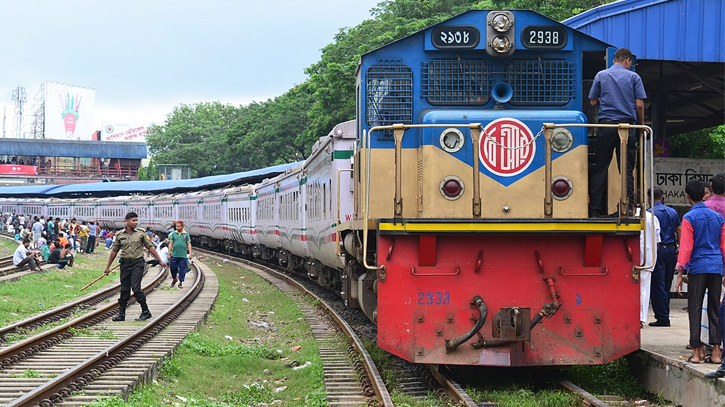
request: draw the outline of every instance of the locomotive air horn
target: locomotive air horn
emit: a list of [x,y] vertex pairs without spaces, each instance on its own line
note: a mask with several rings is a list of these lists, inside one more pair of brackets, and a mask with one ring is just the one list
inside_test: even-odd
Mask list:
[[502,104],[509,102],[513,95],[513,90],[511,86],[507,83],[503,82],[498,82],[492,89],[491,96],[497,103]]

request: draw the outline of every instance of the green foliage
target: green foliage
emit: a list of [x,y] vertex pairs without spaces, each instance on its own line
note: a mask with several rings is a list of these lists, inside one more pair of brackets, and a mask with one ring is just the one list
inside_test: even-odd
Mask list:
[[[384,0],[371,10],[371,17],[354,27],[342,27],[332,42],[323,48],[320,60],[305,69],[308,80],[275,98],[238,107],[223,104],[219,102],[206,102],[176,107],[162,126],[150,126],[147,144],[156,164],[186,164],[191,166],[193,177],[231,173],[277,164],[302,160],[310,154],[310,148],[318,138],[325,135],[338,123],[355,118],[356,96],[355,72],[361,55],[456,15],[472,9],[532,9],[558,21],[609,1],[603,0],[569,0],[554,2],[534,0]],[[152,179],[156,175],[148,167],[138,179]]]
[[581,387],[594,394],[609,394],[621,396],[632,399],[644,396],[645,392],[644,388],[631,373],[628,362],[626,358],[620,358],[604,365],[584,366],[573,366],[567,369],[565,373],[570,380]]
[[603,0],[567,0],[557,1],[535,0],[493,0],[494,7],[502,9],[530,9],[551,18],[556,21],[560,21],[601,5],[610,3],[613,1]]
[[488,390],[480,391],[473,389],[466,390],[473,399],[489,402],[494,402],[501,407],[576,407],[581,405],[581,399],[575,394],[558,390],[548,390],[534,391],[529,389],[521,388],[520,389],[502,390]]
[[40,378],[40,373],[37,371],[32,369],[28,369],[23,372],[22,377],[27,378]]
[[692,158],[715,159],[725,159],[725,125],[721,125],[713,128],[675,135],[670,138],[671,156],[676,157]]
[[280,354],[278,352],[262,347],[245,346],[237,343],[226,344],[222,345],[207,338],[202,336],[198,333],[191,333],[182,343],[182,347],[202,356],[254,356],[261,357],[265,359],[274,360],[280,358]]
[[179,377],[182,373],[182,368],[180,364],[177,360],[173,359],[165,359],[162,363],[159,370],[161,377],[168,379]]
[[158,169],[155,162],[154,158],[151,158],[147,167],[143,167],[139,168],[138,175],[138,180],[156,180],[158,177]]

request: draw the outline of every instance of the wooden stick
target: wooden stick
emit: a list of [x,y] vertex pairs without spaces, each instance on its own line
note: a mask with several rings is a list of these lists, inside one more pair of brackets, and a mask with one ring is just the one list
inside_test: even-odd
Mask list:
[[[108,274],[104,272],[101,276],[95,279],[91,282],[79,290],[79,291],[83,291],[84,290],[103,278],[108,275]],[[120,264],[118,264],[109,271],[109,273],[111,272],[120,266]]]

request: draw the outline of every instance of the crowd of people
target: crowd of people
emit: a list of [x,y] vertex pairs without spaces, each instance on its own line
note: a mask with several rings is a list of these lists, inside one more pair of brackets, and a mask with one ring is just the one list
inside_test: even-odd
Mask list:
[[[718,369],[704,376],[708,378],[725,378],[725,364],[723,360],[722,341],[725,336],[725,303],[722,299],[725,267],[725,173],[716,173],[708,183],[695,179],[689,180],[685,187],[686,198],[692,207],[681,219],[674,209],[664,204],[663,190],[656,186],[651,192],[654,199],[645,218],[646,231],[642,232],[640,245],[644,263],[653,266],[641,273],[640,321],[641,327],[645,326],[650,298],[655,319],[647,325],[654,327],[670,327],[670,293],[676,272],[675,290],[681,296],[687,283],[687,308],[689,323],[689,342],[686,347],[693,350],[687,361],[691,363],[708,363],[721,364]],[[651,258],[651,253],[655,254],[655,259]]]
[[[33,217],[23,214],[9,214],[3,214],[0,229],[13,234],[18,245],[14,255],[14,265],[21,267],[27,266],[34,270],[38,270],[41,260],[51,264],[56,264],[59,269],[73,266],[73,255],[78,254],[94,254],[98,246],[104,245],[106,249],[110,250],[115,241],[115,232],[105,228],[101,228],[95,221],[78,221],[74,218],[66,219],[38,216]],[[159,235],[147,232],[157,248],[164,242]]]

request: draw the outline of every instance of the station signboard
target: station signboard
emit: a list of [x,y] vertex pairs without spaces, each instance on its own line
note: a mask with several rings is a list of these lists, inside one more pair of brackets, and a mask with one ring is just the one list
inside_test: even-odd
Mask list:
[[116,124],[104,124],[101,134],[101,141],[135,142],[145,142],[146,138],[147,130],[146,126],[114,125]]

